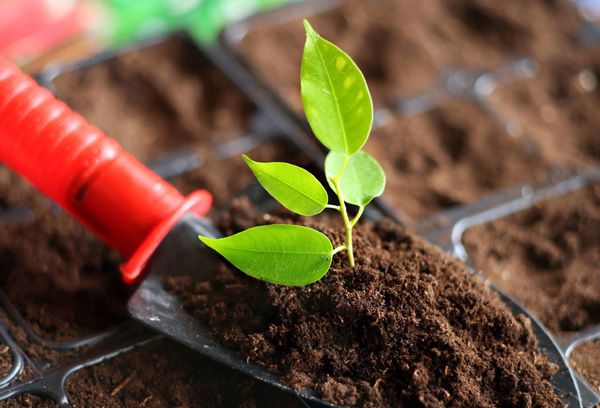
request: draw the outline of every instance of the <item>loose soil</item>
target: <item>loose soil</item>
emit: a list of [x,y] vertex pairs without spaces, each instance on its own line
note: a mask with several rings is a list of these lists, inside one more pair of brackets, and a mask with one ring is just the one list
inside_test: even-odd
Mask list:
[[22,203],[36,198],[35,191],[27,181],[17,175],[9,169],[1,165],[0,166],[0,211],[3,211]]
[[565,335],[600,324],[600,234],[600,185],[595,185],[540,204],[511,216],[468,230],[464,237],[465,246],[475,266],[501,288],[525,305],[556,335]]
[[[339,45],[353,57],[364,72],[376,101],[394,100],[430,87],[436,82],[443,68],[449,66],[476,68],[495,66],[517,54],[542,58],[573,47],[580,24],[575,11],[569,1],[555,0],[536,0],[525,3],[518,0],[503,1],[485,0],[438,0],[422,2],[407,0],[348,0],[332,11],[308,17],[315,28],[321,35]],[[253,69],[297,109],[300,110],[299,85],[299,70],[305,35],[300,18],[284,23],[261,21],[237,47]]]
[[10,300],[36,332],[48,340],[61,341],[71,341],[95,333],[126,319],[125,304],[128,294],[120,281],[118,270],[119,257],[111,250],[69,216],[53,208],[46,202],[45,210],[39,210],[31,221],[4,225],[0,230],[0,263],[2,270],[0,277],[0,287]]
[[[222,265],[209,280],[193,283],[189,277],[172,277],[167,279],[167,286],[181,298],[187,310],[211,327],[219,339],[248,358],[283,376],[284,381],[296,388],[310,387],[328,401],[347,406],[382,407],[415,406],[562,406],[549,383],[554,368],[539,351],[528,320],[522,316],[514,318],[498,297],[460,263],[388,220],[375,223],[368,222],[356,228],[357,268],[349,270],[344,256],[335,257],[331,271],[320,282],[304,287],[281,287],[260,282]],[[269,215],[256,218],[246,200],[242,201],[221,220],[221,228],[227,235],[251,225],[294,221],[288,216]],[[325,218],[318,221],[295,220],[307,225],[317,227],[331,237],[336,244],[340,243],[339,228]]]
[[600,49],[594,47],[563,51],[555,56],[541,61],[539,74],[535,78],[506,86],[492,94],[492,101],[504,114],[519,120],[522,128],[523,136],[533,139],[542,150],[544,156],[555,162],[579,165],[600,162],[600,139],[597,131],[600,126],[600,116],[596,110],[600,101],[600,88],[597,83],[600,77]]
[[569,359],[572,366],[589,384],[593,390],[595,390],[598,394],[600,391],[600,368],[598,364],[600,360],[600,340],[595,340],[597,341],[586,342],[574,349]]
[[150,159],[175,147],[200,142],[207,148],[211,143],[222,142],[235,138],[245,129],[254,107],[195,47],[191,42],[178,37],[173,37],[156,45],[142,48],[85,68],[61,75],[54,81],[58,97],[64,100],[76,111],[80,112],[92,123],[97,125],[108,135],[118,140],[125,148],[142,160]]
[[13,366],[12,362],[12,358],[9,347],[6,344],[0,343],[0,377],[4,377],[9,373]]
[[209,408],[214,407],[267,408],[292,407],[299,406],[299,402],[289,395],[273,389],[239,373],[233,372],[228,368],[213,362],[188,349],[168,341],[161,341],[119,356],[108,362],[82,370],[68,379],[66,387],[70,399],[74,407],[102,406],[107,407],[166,407],[198,407]]
[[[106,362],[78,371],[68,378],[66,384],[67,395],[73,407],[116,407],[146,407],[150,408],[193,407],[209,408],[214,407],[261,408],[300,407],[300,403],[291,395],[276,390],[214,362],[192,351],[167,340],[161,340],[120,355]],[[38,408],[47,408],[59,406],[52,401],[28,395],[24,395],[19,398],[2,402],[2,406],[8,408],[30,406]]]
[[[250,133],[249,123],[257,108],[229,80],[188,41],[178,37],[172,37],[159,44],[133,51],[90,67],[61,75],[55,80],[58,96],[66,100],[70,106],[113,137],[140,159],[145,160],[157,157],[178,147],[187,146],[197,152],[205,162],[201,168],[171,180],[176,187],[185,194],[202,187],[212,193],[215,206],[226,206],[234,195],[252,180],[253,176],[238,155],[223,161],[215,152],[215,147]],[[290,155],[290,144],[279,140],[265,143],[262,147],[249,153],[255,159],[283,160]]]
[[550,166],[539,154],[538,150],[532,149],[527,140],[512,139],[503,129],[472,105],[459,102],[449,102],[425,114],[408,118],[394,118],[388,125],[374,130],[365,148],[380,161],[387,175],[387,184],[383,199],[390,203],[402,220],[412,222],[456,205],[471,202],[486,194],[521,183],[538,182],[546,179]]

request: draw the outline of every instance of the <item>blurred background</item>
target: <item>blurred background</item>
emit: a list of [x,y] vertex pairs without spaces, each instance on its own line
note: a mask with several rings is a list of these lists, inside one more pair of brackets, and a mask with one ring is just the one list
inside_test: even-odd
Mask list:
[[50,62],[71,60],[147,37],[175,31],[187,30],[197,41],[208,42],[214,40],[223,26],[229,22],[253,13],[287,3],[293,0],[145,0],[141,1],[121,0],[0,0],[0,53],[12,59],[28,72],[34,73]]

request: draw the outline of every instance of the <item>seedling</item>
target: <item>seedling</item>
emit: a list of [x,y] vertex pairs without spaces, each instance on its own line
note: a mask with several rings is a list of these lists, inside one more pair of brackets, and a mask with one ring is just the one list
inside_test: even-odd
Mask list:
[[[316,177],[303,168],[283,162],[257,162],[244,155],[243,158],[267,192],[289,210],[304,216],[313,216],[327,209],[338,211],[342,216],[345,232],[345,243],[334,249],[332,242],[321,232],[303,226],[278,224],[254,227],[228,237],[215,239],[199,236],[202,242],[219,253],[240,270],[252,277],[276,284],[300,286],[315,282],[326,274],[336,253],[346,250],[350,266],[355,267],[352,237],[352,231],[362,215],[366,205],[373,199],[381,195],[385,186],[385,175],[380,165],[371,155],[361,150],[368,138],[373,120],[373,107],[371,98],[364,76],[350,57],[335,45],[319,36],[305,20],[306,38],[301,69],[301,92],[303,108],[314,134],[321,143],[330,150],[325,160],[325,175],[329,186],[336,196],[338,204],[329,204],[326,190]],[[346,204],[357,206],[356,216],[350,218]]]

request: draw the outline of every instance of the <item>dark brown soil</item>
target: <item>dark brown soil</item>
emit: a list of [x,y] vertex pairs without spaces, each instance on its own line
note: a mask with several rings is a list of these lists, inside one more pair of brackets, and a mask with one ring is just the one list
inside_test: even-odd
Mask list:
[[6,344],[0,343],[0,376],[6,376],[12,368],[12,359],[9,347]]
[[3,408],[23,408],[27,407],[36,408],[57,408],[60,406],[58,404],[52,401],[36,396],[27,394],[13,399],[1,402]]
[[[55,81],[59,96],[67,101],[70,106],[113,137],[140,159],[154,158],[178,146],[188,146],[198,152],[204,160],[204,165],[197,170],[172,180],[175,186],[185,194],[201,187],[213,193],[215,207],[227,205],[234,194],[242,189],[254,178],[238,155],[222,162],[213,149],[219,145],[250,133],[249,122],[255,110],[254,106],[218,69],[202,56],[191,43],[177,37],[173,37],[160,44],[129,53],[91,67],[62,75]],[[266,158],[282,160],[289,156],[290,145],[282,141],[273,141],[250,153],[260,161]]]
[[4,166],[0,166],[0,210],[4,210],[27,201],[34,199],[35,195],[34,190],[29,183]]
[[[166,41],[81,69],[60,75],[55,81],[58,97],[66,101],[69,105],[122,144],[124,148],[142,160],[155,158],[174,148],[188,146],[203,157],[206,166],[173,182],[186,192],[199,188],[206,188],[214,192],[215,205],[225,205],[230,199],[229,191],[235,192],[253,178],[250,172],[239,172],[244,163],[236,158],[228,161],[226,166],[222,166],[212,149],[216,146],[248,133],[248,122],[255,109],[249,100],[226,79],[224,75],[202,56],[190,42],[174,36]],[[31,200],[34,195],[30,187],[7,169],[0,168],[0,208]],[[234,184],[231,189],[223,189],[223,178],[232,180]]]
[[[309,387],[315,389],[323,398],[342,405],[372,407],[427,406],[562,406],[548,381],[554,368],[539,351],[528,320],[521,316],[515,319],[501,301],[459,262],[448,257],[421,239],[388,221],[360,225],[356,230],[357,268],[348,270],[344,256],[336,257],[330,273],[318,283],[299,288],[270,285],[250,278],[223,265],[209,281],[193,282],[188,278],[169,278],[169,287],[182,298],[186,308],[195,316],[210,325],[221,340],[240,351],[242,355],[282,375],[285,381],[296,388]],[[289,217],[281,218],[275,215],[254,217],[243,203],[223,218],[221,228],[228,234],[253,224],[272,222],[290,222]],[[339,230],[326,225],[326,217],[322,223],[305,222],[319,228],[339,243]]]
[[112,137],[116,138],[125,148],[143,160],[151,158],[174,147],[201,142],[205,149],[212,143],[230,140],[240,135],[254,109],[252,104],[188,41],[174,37],[156,45],[140,49],[96,65],[59,76],[55,82],[58,96]]
[[600,367],[598,363],[600,360],[600,340],[595,340],[597,341],[586,342],[574,349],[569,359],[572,366],[590,385],[597,393],[600,392]]
[[[185,195],[199,188],[207,189],[213,195],[213,211],[230,205],[233,197],[249,185],[255,179],[252,173],[243,161],[239,155],[223,160],[218,159],[214,153],[205,154],[206,163],[199,169],[176,177],[170,180],[173,185]],[[311,162],[306,156],[298,153],[296,148],[289,142],[283,139],[273,139],[246,153],[253,159],[260,161],[285,161],[307,167]]]
[[[502,1],[488,0],[440,0],[417,2],[409,0],[382,0],[378,1],[350,0],[335,10],[308,18],[320,34],[336,43],[353,56],[365,74],[376,101],[393,100],[402,95],[408,95],[429,87],[438,79],[441,70],[448,65],[471,67],[487,67],[496,65],[510,57],[520,54],[541,57],[555,54],[561,50],[571,48],[579,26],[575,11],[568,1],[556,0],[533,0],[525,3],[519,0]],[[299,69],[305,34],[300,18],[284,24],[264,22],[246,37],[238,48],[258,73],[300,111],[299,84]]]
[[545,202],[506,218],[468,230],[464,237],[464,243],[476,267],[500,287],[531,309],[554,334],[563,335],[586,328],[600,323],[600,235],[600,186],[596,185],[569,194],[563,197]]
[[204,407],[274,408],[299,406],[299,402],[289,395],[279,392],[203,357],[194,352],[168,341],[160,341],[122,355],[108,362],[80,371],[68,379],[66,387],[70,399],[74,407],[146,407],[150,408],[191,407]]
[[523,136],[534,139],[543,150],[544,156],[556,162],[576,164],[587,163],[598,163],[600,159],[600,139],[597,131],[600,126],[600,116],[596,110],[600,101],[600,88],[597,84],[600,74],[600,48],[589,48],[563,52],[540,63],[540,74],[532,79],[512,84],[492,94],[492,100],[505,115],[509,115],[519,120],[523,131]]
[[119,257],[67,214],[53,210],[47,202],[45,211],[39,213],[29,222],[5,225],[0,230],[0,263],[2,270],[0,277],[0,287],[37,333],[50,340],[61,341],[73,340],[99,331],[126,318],[125,305],[128,294],[120,281],[118,270]]
[[[32,360],[38,362],[45,362],[52,365],[59,364],[65,358],[69,358],[71,353],[64,353],[54,350],[47,349],[40,345],[33,342],[29,341],[27,333],[24,328],[13,321],[9,316],[4,309],[0,308],[0,321],[3,326],[5,326],[11,337],[30,358]],[[28,379],[32,373],[26,369],[24,373],[22,373],[20,379]]]
[[[232,197],[226,193],[236,189],[223,188],[223,179],[229,174],[237,174],[242,164],[233,167],[238,160],[230,160],[227,166],[221,164],[210,149],[214,146],[245,134],[246,125],[253,108],[249,101],[211,64],[203,58],[190,43],[178,38],[173,38],[163,43],[126,54],[89,68],[62,75],[55,81],[59,96],[67,101],[70,106],[117,140],[128,150],[142,160],[153,158],[179,146],[189,146],[197,151],[205,160],[205,167],[176,181],[177,187],[187,191],[199,188],[205,188],[214,193],[215,205],[225,204]],[[251,177],[232,177],[238,186],[247,184]]]
[[388,125],[374,131],[365,148],[382,163],[387,176],[387,184],[383,199],[390,203],[403,221],[414,221],[453,206],[473,201],[488,193],[517,184],[545,180],[550,165],[533,150],[529,150],[525,140],[513,139],[501,128],[471,104],[456,102],[448,102],[428,113],[410,118],[395,118]]
[[[276,390],[216,363],[194,352],[167,340],[160,340],[116,357],[106,362],[79,371],[67,378],[66,389],[70,402],[74,408],[93,407],[115,408],[120,407],[144,407],[148,408],[195,407],[209,408],[214,407],[259,408],[300,407],[298,400],[288,394]],[[49,408],[58,406],[52,401],[28,395],[0,403],[3,408],[24,407]]]

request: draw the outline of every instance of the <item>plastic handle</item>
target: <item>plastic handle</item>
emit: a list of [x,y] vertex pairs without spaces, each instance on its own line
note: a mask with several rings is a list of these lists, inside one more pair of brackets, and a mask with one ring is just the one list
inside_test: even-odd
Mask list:
[[73,112],[64,104],[22,72],[11,62],[0,57],[0,160],[28,180],[42,192],[70,213],[128,260],[121,268],[124,280],[129,283],[137,279],[149,258],[163,238],[182,215],[190,211],[202,217],[208,210],[213,199],[207,191],[199,190],[185,198],[173,187],[124,150],[115,140],[107,137],[78,114]]

